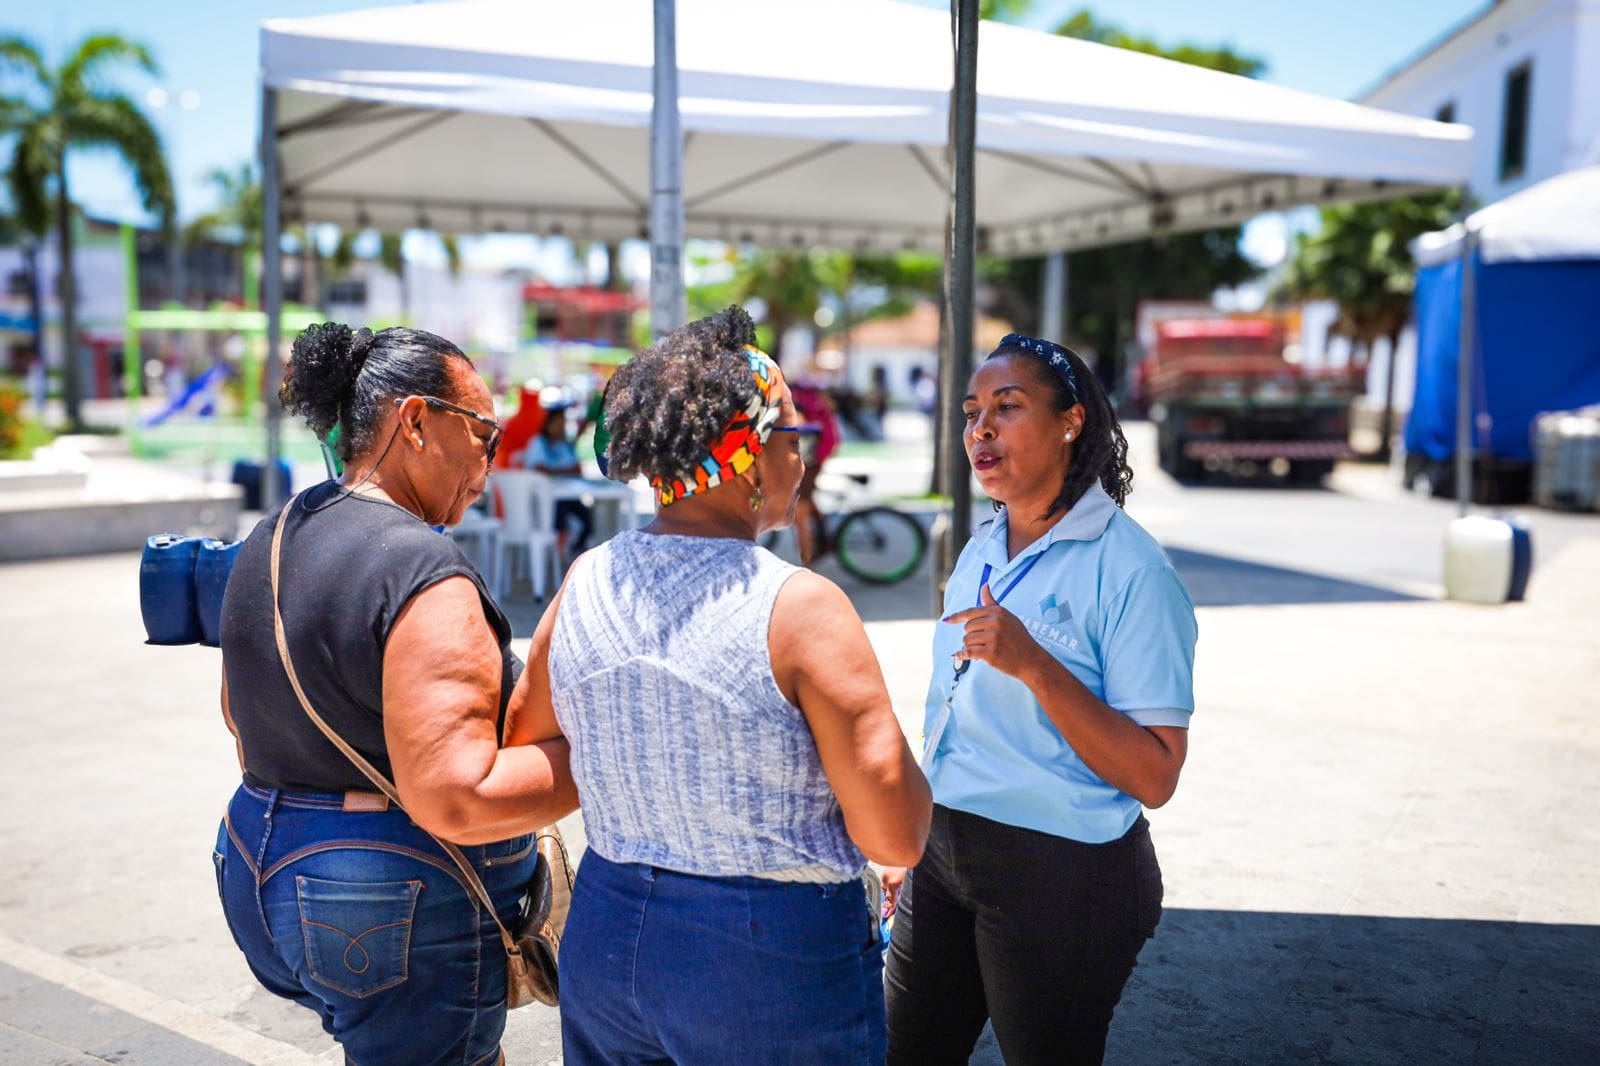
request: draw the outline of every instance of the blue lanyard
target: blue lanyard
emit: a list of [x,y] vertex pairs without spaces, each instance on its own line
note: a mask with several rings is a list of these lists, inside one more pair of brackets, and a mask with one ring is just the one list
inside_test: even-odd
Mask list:
[[[1010,594],[1045,553],[1041,551],[1030,558],[1021,568],[1004,590],[995,596],[997,605],[1003,602],[1006,596]],[[976,600],[975,606],[982,606],[982,588],[988,584],[993,570],[992,565],[985,563],[980,581],[980,587]]]
[[[961,678],[971,664],[971,660],[964,660],[958,665],[954,665],[954,674],[946,701],[927,734],[919,765],[927,769],[951,718],[955,694]],[[996,604],[1000,603],[1015,589],[1044,553],[1040,551],[1024,564],[1006,587],[995,596]],[[982,587],[987,585],[994,569],[989,564],[985,564],[980,582],[980,588],[977,599],[977,606],[982,606]]]
[[[1009,584],[1001,591],[995,594],[996,605],[1001,604],[1004,600],[1021,582],[1045,553],[1040,551],[1028,559],[1019,570]],[[993,570],[992,565],[985,563],[981,577],[975,606],[982,606],[982,588],[988,585]],[[955,678],[959,679],[971,664],[971,660],[963,660],[959,666],[955,668]]]

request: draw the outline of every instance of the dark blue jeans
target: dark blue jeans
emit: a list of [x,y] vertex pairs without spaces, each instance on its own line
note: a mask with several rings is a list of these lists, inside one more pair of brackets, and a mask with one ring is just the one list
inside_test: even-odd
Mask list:
[[[496,927],[465,886],[458,868],[434,841],[397,809],[376,813],[345,812],[338,794],[276,792],[241,785],[229,804],[213,856],[226,920],[255,977],[270,991],[311,1008],[357,1066],[438,1063],[495,1063],[505,1022],[506,958]],[[464,848],[508,926],[513,921],[535,864],[532,834],[491,845]]]
[[707,878],[641,865],[612,863],[590,849],[581,862],[560,958],[563,1046],[566,1066],[670,1064],[761,1066],[768,1064],[881,1064],[887,1051],[878,920],[870,913],[861,882],[824,885],[783,883],[749,877]]

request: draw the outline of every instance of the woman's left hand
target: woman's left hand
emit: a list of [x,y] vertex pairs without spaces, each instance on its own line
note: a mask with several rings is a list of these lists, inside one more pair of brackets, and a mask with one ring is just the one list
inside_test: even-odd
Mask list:
[[948,624],[965,626],[963,647],[954,654],[955,661],[981,661],[1010,676],[1024,679],[1039,663],[1039,657],[1046,654],[1017,617],[997,603],[986,584],[980,591],[980,606],[953,613],[941,620]]

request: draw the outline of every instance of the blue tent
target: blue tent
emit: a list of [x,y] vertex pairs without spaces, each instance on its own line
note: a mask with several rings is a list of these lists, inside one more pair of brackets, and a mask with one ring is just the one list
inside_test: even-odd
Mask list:
[[1405,436],[1407,452],[1441,462],[1454,458],[1463,253],[1469,230],[1476,244],[1473,266],[1475,276],[1473,406],[1473,454],[1511,461],[1532,461],[1532,422],[1538,413],[1600,403],[1600,166],[1562,174],[1477,212],[1462,226],[1421,238],[1416,246],[1419,269],[1415,298],[1418,345],[1416,388]]

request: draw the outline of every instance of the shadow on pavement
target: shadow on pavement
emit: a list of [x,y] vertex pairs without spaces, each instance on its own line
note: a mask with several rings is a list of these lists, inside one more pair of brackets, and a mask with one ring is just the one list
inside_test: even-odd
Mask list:
[[[1595,1061],[1594,1033],[1600,1021],[1600,926],[1546,925],[1511,922],[1170,909],[1144,951],[1115,1016],[1105,1061],[1112,1063],[1440,1063],[1551,1064]],[[986,1031],[971,1061],[976,1066],[999,1066],[1001,1059],[992,1034]]]
[[1419,597],[1379,586],[1170,546],[1165,549],[1182,577],[1196,607],[1227,606],[1419,601]]

